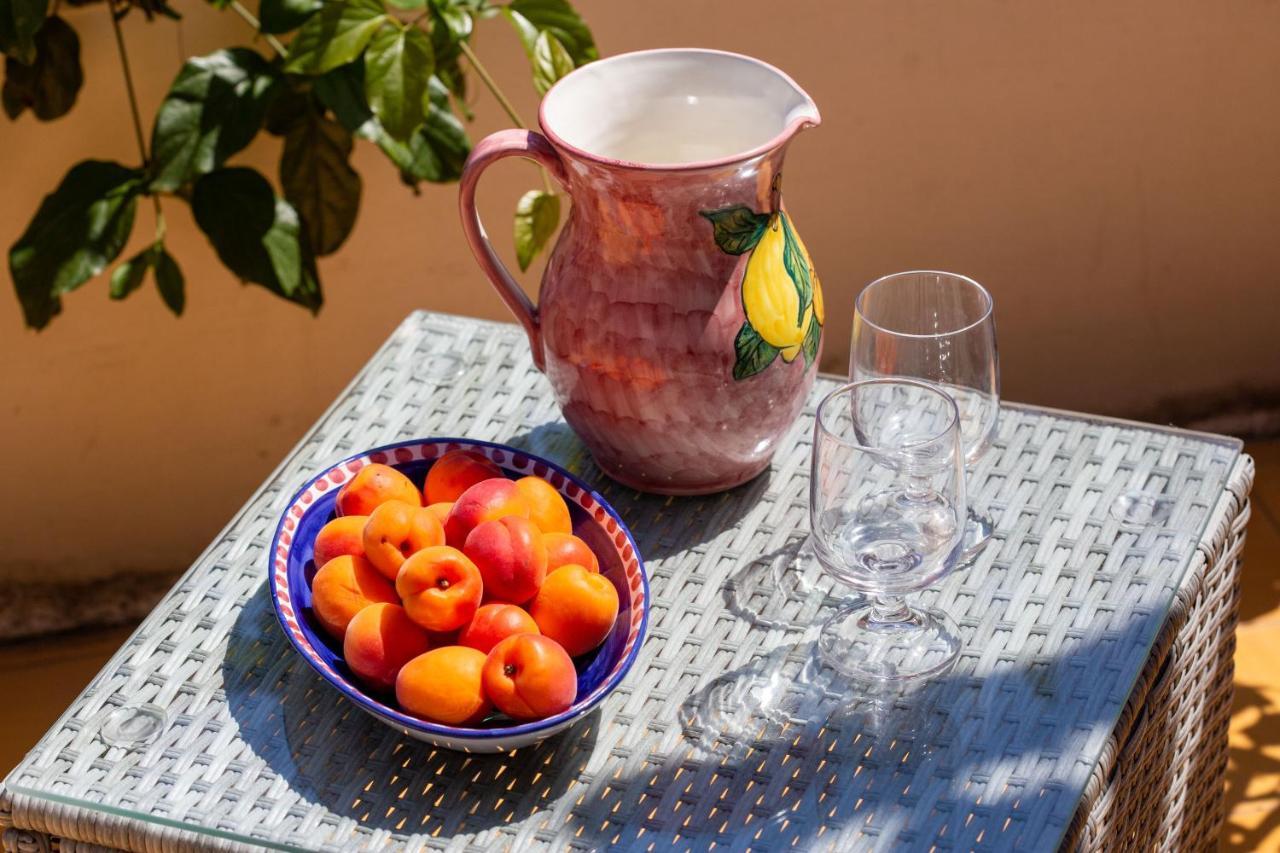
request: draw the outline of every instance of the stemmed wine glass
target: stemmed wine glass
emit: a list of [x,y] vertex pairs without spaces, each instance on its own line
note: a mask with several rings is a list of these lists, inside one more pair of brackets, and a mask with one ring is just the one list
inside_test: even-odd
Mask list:
[[910,607],[903,596],[933,584],[958,564],[966,515],[964,465],[958,408],[951,396],[934,386],[913,380],[877,379],[848,383],[825,397],[817,409],[810,489],[811,540],[818,560],[827,573],[868,596],[868,601],[843,608],[823,625],[817,643],[824,661],[847,677],[884,686],[902,685],[946,671],[958,656],[960,644],[957,626],[944,613]]
[[[955,399],[960,413],[960,430],[966,464],[973,465],[985,453],[996,431],[999,411],[999,375],[992,298],[979,283],[963,275],[936,271],[914,271],[891,274],[871,282],[856,299],[850,363],[851,381],[883,377],[910,377],[939,386]],[[989,517],[970,508],[964,536],[964,561],[972,559],[989,541],[994,525]]]

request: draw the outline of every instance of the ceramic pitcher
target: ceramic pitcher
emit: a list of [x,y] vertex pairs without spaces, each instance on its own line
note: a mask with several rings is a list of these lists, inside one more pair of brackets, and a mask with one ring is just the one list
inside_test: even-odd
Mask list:
[[[821,289],[804,244],[781,201],[782,166],[787,145],[800,130],[820,123],[814,101],[784,73],[759,60],[718,50],[672,49],[624,54],[585,65],[559,81],[544,97],[539,114],[541,133],[511,129],[490,135],[474,147],[460,182],[462,226],[478,261],[528,335],[534,362],[548,376],[564,415],[607,475],[638,490],[668,494],[704,494],[736,486],[760,474],[796,418],[815,377],[824,319]],[[511,155],[529,158],[545,167],[573,204],[545,268],[538,305],[534,305],[501,262],[486,236],[475,206],[476,183],[486,166]]]

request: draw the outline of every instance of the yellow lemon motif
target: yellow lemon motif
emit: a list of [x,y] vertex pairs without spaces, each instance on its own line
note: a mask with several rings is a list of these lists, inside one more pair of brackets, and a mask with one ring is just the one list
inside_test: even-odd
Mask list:
[[[823,323],[823,306],[817,278],[812,273],[812,265],[803,243],[788,222],[784,224],[785,213],[779,213],[767,226],[763,235],[752,251],[745,273],[742,286],[742,298],[747,320],[763,340],[778,350],[784,361],[791,362],[799,355],[811,318],[816,310],[819,324]],[[804,263],[810,272],[814,290],[812,303],[800,314],[800,294],[785,265],[786,233],[789,228]]]

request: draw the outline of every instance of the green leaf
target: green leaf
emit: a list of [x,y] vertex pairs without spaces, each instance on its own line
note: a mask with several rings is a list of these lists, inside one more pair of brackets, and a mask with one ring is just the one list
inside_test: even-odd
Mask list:
[[802,349],[804,356],[806,365],[812,365],[817,358],[821,337],[821,325],[817,320],[816,316],[811,317],[809,326],[802,344]]
[[157,114],[152,134],[152,187],[157,190],[172,191],[217,168],[229,157],[247,146],[261,127],[267,108],[278,92],[282,81],[279,73],[258,54],[248,48],[230,48],[188,60],[180,71]]
[[278,136],[285,136],[299,123],[315,112],[318,107],[309,91],[292,87],[292,83],[300,78],[287,78],[286,84],[268,106],[264,119],[264,126],[268,133]]
[[175,260],[163,247],[160,247],[154,261],[154,271],[158,290],[163,301],[175,316],[181,316],[185,306],[185,283],[183,275]]
[[258,14],[261,33],[281,34],[293,31],[304,24],[308,19],[323,7],[323,0],[261,0]]
[[427,81],[432,71],[432,55],[431,44],[426,35],[417,27],[401,28],[397,26],[382,29],[372,39],[365,54],[365,74],[364,85],[367,102],[387,133],[398,140],[407,140],[423,122]]
[[746,206],[738,205],[714,210],[703,210],[698,213],[712,223],[715,242],[723,252],[733,255],[740,255],[754,248],[765,232],[769,219],[769,214],[756,213]]
[[526,270],[537,253],[543,248],[554,233],[559,221],[560,201],[557,195],[538,190],[533,190],[526,193],[519,201],[515,212],[514,233],[517,258],[521,271]]
[[391,5],[396,8],[407,11],[416,11],[425,8],[427,4],[427,0],[387,0]]
[[147,271],[151,266],[154,257],[153,248],[149,247],[118,266],[112,273],[110,280],[109,297],[114,300],[121,300],[141,286]]
[[[447,5],[447,1],[443,4],[433,4],[431,8],[432,24],[430,33],[434,56],[435,76],[439,78],[449,92],[459,99],[459,108],[468,120],[472,117],[465,103],[466,91],[466,78],[459,63],[461,52],[460,42],[466,39],[459,36],[439,6]],[[469,14],[467,20],[469,26],[472,20]]]
[[35,38],[35,56],[33,65],[26,65],[12,58],[5,59],[5,78],[2,97],[4,109],[9,118],[16,118],[24,109],[30,108],[38,120],[48,121],[61,117],[71,109],[83,82],[83,74],[80,62],[80,45],[76,32],[57,15],[45,19]]
[[573,60],[559,40],[547,30],[539,34],[532,59],[533,73],[533,85],[539,94],[545,94],[556,82],[574,69]]
[[88,160],[74,166],[51,194],[45,197],[30,224],[9,252],[10,272],[28,325],[40,329],[61,311],[60,295],[72,291],[100,272],[120,254],[131,232],[142,182],[142,172],[112,162]]
[[209,238],[223,264],[243,280],[258,284],[278,295],[316,311],[322,302],[314,261],[296,212],[284,199],[277,198],[266,179],[251,168],[223,168],[203,176],[196,182],[192,198],[192,209],[197,223]]
[[513,23],[524,45],[527,55],[533,56],[539,33],[546,31],[551,33],[564,47],[577,67],[599,57],[590,29],[566,0],[513,0],[502,12]]
[[466,9],[450,0],[431,0],[432,12],[435,19],[443,22],[453,40],[458,41],[464,41],[470,38],[473,28],[473,18]]
[[785,269],[795,285],[799,298],[797,323],[803,322],[804,313],[813,301],[813,289],[811,271],[785,213],[780,211],[779,215],[784,229],[784,241],[783,260]]
[[744,322],[735,340],[736,361],[733,370],[734,380],[741,380],[760,373],[772,363],[779,353],[779,349],[766,342],[748,322]]
[[295,73],[320,74],[353,61],[360,56],[372,37],[388,20],[380,0],[323,0],[323,8],[304,23],[289,46],[289,56],[284,70]]
[[34,64],[36,56],[36,46],[35,37],[41,26],[47,13],[49,4],[48,0],[0,0],[0,51],[19,62],[28,65]]
[[348,162],[353,144],[352,135],[339,124],[313,112],[298,123],[286,138],[280,165],[280,178],[285,197],[300,214],[311,247],[318,256],[326,255],[338,250],[353,228],[361,197],[361,179]]

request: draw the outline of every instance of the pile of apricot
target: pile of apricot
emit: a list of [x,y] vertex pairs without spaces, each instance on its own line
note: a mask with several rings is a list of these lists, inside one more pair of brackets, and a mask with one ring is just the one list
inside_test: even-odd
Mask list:
[[620,606],[614,585],[599,573],[598,559],[583,540],[573,535],[569,508],[557,490],[538,476],[509,480],[496,465],[475,450],[447,452],[430,467],[421,490],[403,473],[383,464],[367,464],[337,493],[337,516],[319,531],[314,544],[313,614],[325,631],[342,642],[344,660],[353,674],[373,691],[393,692],[400,707],[414,716],[448,725],[476,725],[496,710],[518,721],[535,720],[566,711],[576,699],[577,675],[573,658],[594,650],[610,634]]

